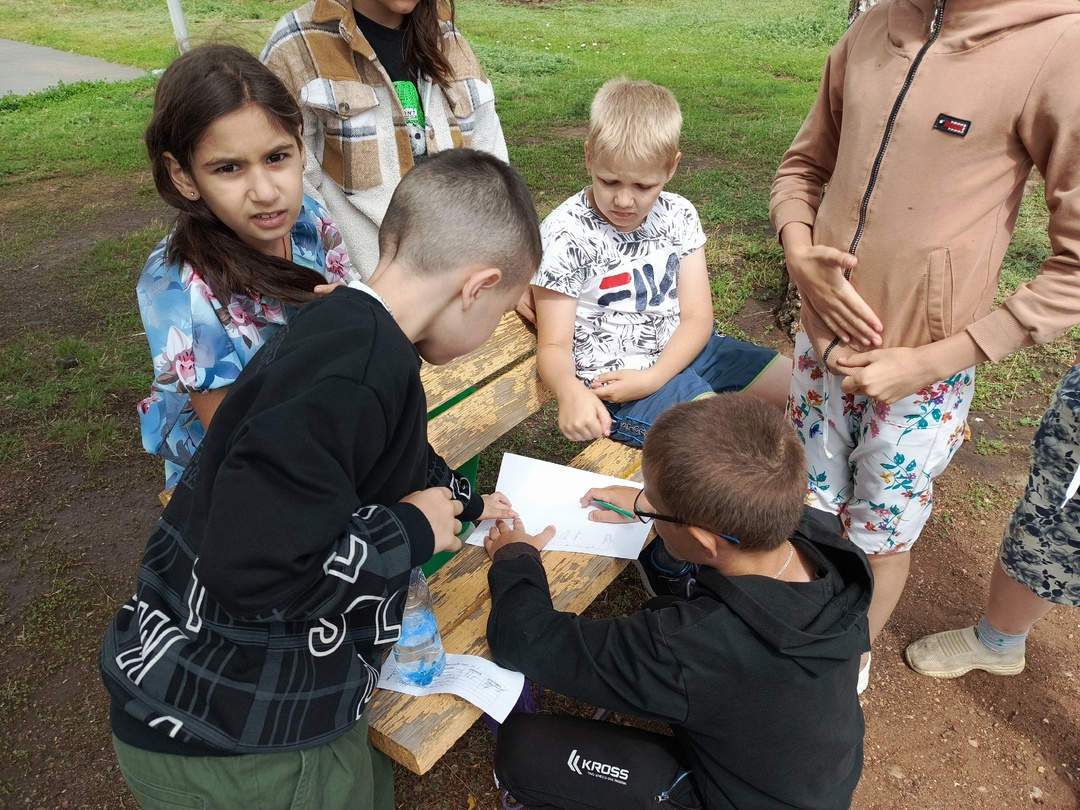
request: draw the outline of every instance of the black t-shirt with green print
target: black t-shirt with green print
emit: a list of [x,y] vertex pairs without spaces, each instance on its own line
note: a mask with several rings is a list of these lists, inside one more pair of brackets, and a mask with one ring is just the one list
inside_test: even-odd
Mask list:
[[357,26],[370,45],[390,78],[404,112],[409,131],[414,157],[420,157],[426,154],[426,141],[424,133],[424,114],[418,91],[419,77],[408,73],[403,59],[404,43],[404,29],[392,29],[379,24],[354,11]]

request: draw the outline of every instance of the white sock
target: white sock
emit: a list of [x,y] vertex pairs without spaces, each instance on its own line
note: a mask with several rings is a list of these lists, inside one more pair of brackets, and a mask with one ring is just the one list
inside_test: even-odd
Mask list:
[[1005,633],[996,629],[989,623],[984,615],[976,626],[975,631],[977,637],[981,643],[987,650],[997,653],[1008,653],[1018,648],[1024,644],[1028,633],[1015,635]]

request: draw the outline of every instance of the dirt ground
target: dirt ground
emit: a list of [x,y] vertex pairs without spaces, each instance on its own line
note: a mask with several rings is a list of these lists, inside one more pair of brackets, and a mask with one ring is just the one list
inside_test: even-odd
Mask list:
[[[954,682],[920,678],[901,662],[903,646],[926,632],[973,623],[985,595],[995,547],[1024,481],[1031,428],[1016,428],[1016,414],[977,413],[971,422],[975,435],[1002,442],[1005,452],[980,456],[973,441],[964,446],[937,489],[936,514],[914,554],[912,577],[892,623],[875,646],[871,684],[862,701],[867,725],[864,774],[853,803],[855,808],[1080,808],[1080,612],[1058,609],[1038,625],[1028,644],[1028,670],[1014,678],[997,678],[976,672]],[[160,466],[140,452],[133,400],[112,405],[123,418],[131,448],[95,466],[46,442],[0,468],[0,675],[0,808],[133,808],[111,751],[106,699],[95,665],[103,627],[131,592],[144,541],[159,511]],[[128,233],[162,216],[159,208],[148,203],[138,210],[107,202],[37,250],[33,258],[0,272],[0,346],[49,322],[54,330],[77,336],[89,329],[77,296],[64,286],[64,267],[100,239]],[[422,778],[397,769],[398,808],[499,808],[490,774],[491,736],[480,723],[428,774]],[[642,595],[635,579],[627,573],[591,609],[598,614],[623,609]],[[770,330],[767,304],[750,301],[740,321],[746,331],[761,338]],[[590,714],[592,709],[548,696],[551,710]],[[0,236],[14,224],[13,205],[0,202]],[[134,194],[116,193],[94,199],[132,200]],[[0,410],[0,431],[15,417]],[[132,289],[139,268],[131,267]]]

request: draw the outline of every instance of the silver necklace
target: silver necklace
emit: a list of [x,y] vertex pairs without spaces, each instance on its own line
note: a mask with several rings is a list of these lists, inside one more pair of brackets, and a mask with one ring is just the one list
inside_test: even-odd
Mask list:
[[787,558],[782,566],[772,578],[777,579],[784,573],[789,566],[793,558],[795,549],[793,544],[789,541],[787,541],[790,549]]

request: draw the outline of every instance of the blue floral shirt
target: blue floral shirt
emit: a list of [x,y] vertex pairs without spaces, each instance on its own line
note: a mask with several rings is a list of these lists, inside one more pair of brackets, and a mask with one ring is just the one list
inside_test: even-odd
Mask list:
[[[150,395],[138,404],[144,449],[165,459],[167,488],[175,485],[205,434],[191,403],[189,394],[230,386],[253,355],[298,309],[265,297],[234,296],[223,306],[197,269],[186,263],[181,266],[166,261],[167,237],[158,244],[147,261],[137,285],[138,301],[155,371]],[[293,262],[322,273],[329,283],[357,279],[340,235],[325,209],[305,194],[300,215],[291,232]]]

